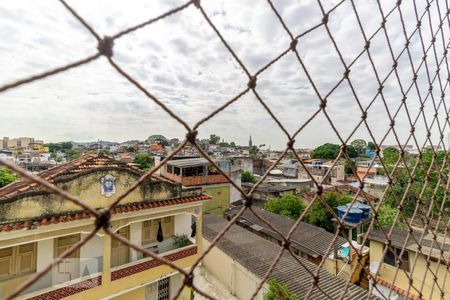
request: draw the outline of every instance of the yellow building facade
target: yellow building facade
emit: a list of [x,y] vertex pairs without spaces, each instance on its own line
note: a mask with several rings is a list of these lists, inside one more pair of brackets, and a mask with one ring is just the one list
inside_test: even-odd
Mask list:
[[[75,204],[56,195],[46,192],[31,182],[19,181],[0,189],[0,298],[5,298],[34,274],[44,269],[58,256],[84,238],[95,229],[94,218]],[[20,294],[19,299],[59,299],[67,297],[73,299],[151,299],[160,300],[171,299],[183,286],[183,276],[171,267],[143,254],[112,238],[101,229],[85,244],[54,267],[30,287]],[[182,188],[180,184],[158,177],[152,177],[123,199],[118,206],[111,211],[111,229],[125,239],[172,262],[180,268],[188,269],[201,253],[202,204],[210,198],[199,188]],[[56,167],[38,175],[81,199],[96,209],[106,207],[133,184],[142,174],[137,168],[115,161],[101,153],[82,157],[65,165]],[[191,299],[191,290],[183,288],[180,299]]]
[[[407,231],[402,229],[394,229],[391,236],[392,247],[387,249],[385,255],[383,256],[385,249],[385,238],[379,229],[369,235],[370,241],[371,285],[374,295],[385,295],[379,297],[402,299],[450,299],[450,273],[447,265],[450,257],[450,244],[442,239],[438,238],[440,245],[434,244],[428,235],[417,232],[413,233],[414,237],[407,238]],[[417,241],[421,241],[421,251],[417,245]],[[442,257],[439,248],[444,250]],[[401,253],[404,244],[406,249]],[[390,232],[386,228],[385,233]],[[436,282],[434,279],[436,275]]]

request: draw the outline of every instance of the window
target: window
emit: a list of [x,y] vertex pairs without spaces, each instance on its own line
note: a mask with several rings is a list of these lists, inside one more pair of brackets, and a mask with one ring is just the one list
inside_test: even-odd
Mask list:
[[[111,267],[113,267],[128,263],[130,260],[130,250],[129,246],[113,238],[112,237],[111,244]],[[129,240],[129,227],[127,226],[118,230],[116,233],[122,237],[128,240]]]
[[392,252],[390,248],[387,249],[384,259],[384,263],[388,264],[395,267],[398,267],[403,270],[407,272],[409,272],[409,254],[407,250],[405,249],[401,258],[401,260],[400,267],[397,262],[398,258],[400,257],[401,249],[393,247],[391,247],[395,252],[396,253]]
[[0,249],[0,279],[3,279],[17,275],[29,273],[36,271],[36,242],[28,244],[12,247]]
[[159,223],[161,222],[162,229],[163,233],[163,238],[165,239],[174,236],[174,219],[173,215],[168,217],[160,218],[157,219],[144,221],[142,224],[142,243],[143,245],[155,242],[157,241],[157,235],[159,227]]
[[158,281],[158,295],[157,299],[160,300],[169,300],[169,278],[165,278]]

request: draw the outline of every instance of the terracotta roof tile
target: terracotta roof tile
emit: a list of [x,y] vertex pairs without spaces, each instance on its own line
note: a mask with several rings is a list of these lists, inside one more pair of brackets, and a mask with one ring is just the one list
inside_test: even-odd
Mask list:
[[[49,221],[48,218],[44,218],[37,220],[27,220],[20,222],[13,223],[0,225],[0,231],[7,231],[23,229],[27,229],[31,228],[31,221],[34,228],[44,225],[48,225],[84,219],[91,218],[91,215],[86,211],[71,214],[56,216],[52,216]],[[128,204],[117,207],[113,210],[112,214],[117,214],[159,207],[166,206],[188,203],[205,200],[211,199],[212,197],[206,194],[202,194],[202,195],[194,197],[186,197],[174,199],[158,201],[149,202],[145,203],[136,203]]]
[[[136,167],[123,162],[117,161],[103,153],[88,154],[63,165],[59,165],[37,174],[40,177],[52,183],[53,183],[58,179],[77,174],[98,168],[116,168],[118,167],[127,169],[139,175],[144,174],[143,171]],[[40,189],[39,185],[27,179],[23,179],[12,183],[0,189],[0,199],[8,198],[22,192],[33,190],[38,190]],[[158,176],[154,176],[155,179],[160,180],[164,180]]]

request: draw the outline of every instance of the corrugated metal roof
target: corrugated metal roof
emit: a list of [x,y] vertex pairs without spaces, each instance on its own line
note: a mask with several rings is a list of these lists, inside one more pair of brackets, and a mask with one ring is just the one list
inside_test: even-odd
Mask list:
[[[261,279],[264,277],[280,250],[280,247],[236,225],[232,225],[216,245],[220,249],[242,265]],[[269,278],[274,279],[284,285],[287,285],[290,292],[297,294],[299,298],[303,298],[311,287],[313,283],[313,279],[310,273],[295,260],[290,254],[285,252],[273,270]],[[316,286],[308,297],[311,299],[330,299],[338,298],[346,287],[346,281],[324,270],[320,270],[318,284],[319,290]],[[208,215],[203,216],[203,237],[211,242],[216,236],[227,224],[226,220],[216,216]],[[349,284],[344,299],[360,299],[367,298],[367,292],[361,288],[353,284]],[[311,272],[315,272],[319,267],[301,257],[297,257]]]

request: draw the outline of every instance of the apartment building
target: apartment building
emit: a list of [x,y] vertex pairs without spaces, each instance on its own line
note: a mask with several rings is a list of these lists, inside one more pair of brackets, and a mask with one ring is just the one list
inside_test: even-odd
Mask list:
[[[19,180],[0,189],[0,279],[0,298],[4,298],[32,275],[44,269],[56,257],[71,247],[95,229],[94,219],[89,213],[70,201],[48,192],[28,180]],[[98,299],[103,298],[126,299],[152,299],[163,300],[172,298],[182,284],[182,277],[171,268],[128,247],[100,230],[88,242],[57,265],[43,277],[22,293],[19,299]],[[158,254],[182,268],[189,268],[201,252],[202,204],[211,197],[202,193],[201,188],[183,188],[180,184],[155,175],[144,182],[120,202],[112,211],[111,225],[113,231],[133,243]],[[88,155],[37,174],[42,178],[49,181],[95,208],[100,209],[111,204],[143,174],[139,169],[100,153]],[[190,290],[184,288],[180,299],[190,299]]]
[[204,203],[203,210],[205,214],[208,213],[220,215],[227,209],[229,208],[231,191],[230,190],[230,184],[226,177],[213,168],[209,161],[204,158],[188,158],[186,159],[177,159],[169,161],[163,168],[162,172],[162,176],[180,184],[184,187],[200,187],[203,191],[203,192],[212,197],[209,201]]

